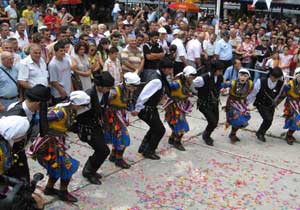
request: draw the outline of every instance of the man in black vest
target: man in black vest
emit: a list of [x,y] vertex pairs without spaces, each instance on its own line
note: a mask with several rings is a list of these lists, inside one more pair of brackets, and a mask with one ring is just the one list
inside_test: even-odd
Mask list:
[[206,128],[202,135],[203,139],[207,145],[212,146],[214,141],[211,137],[211,134],[218,125],[219,117],[219,97],[220,93],[221,85],[223,81],[223,77],[222,75],[224,70],[224,66],[221,62],[217,61],[211,64],[211,71],[201,76],[196,77],[196,78],[193,82],[194,86],[198,91],[198,102],[197,100],[198,107],[205,117],[208,123]]
[[145,86],[138,97],[135,110],[132,114],[134,116],[138,115],[138,117],[144,121],[150,128],[146,134],[139,148],[138,152],[143,154],[144,157],[149,159],[156,160],[161,159],[155,152],[161,139],[165,133],[165,128],[160,118],[157,107],[162,98],[165,93],[169,91],[168,83],[166,77],[173,72],[173,65],[172,61],[164,57],[160,62],[160,70],[157,70],[152,79]]
[[[50,98],[50,89],[42,85],[37,85],[32,88],[27,90],[25,93],[26,98],[24,101],[13,104],[11,108],[6,112],[2,113],[1,116],[10,116],[15,115],[27,117],[27,118],[30,123],[30,128],[28,132],[27,138],[14,144],[12,149],[13,157],[13,163],[10,169],[8,170],[7,175],[16,178],[20,179],[24,179],[29,182],[30,180],[30,176],[28,164],[27,159],[25,152],[25,147],[29,140],[32,136],[32,129],[35,123],[35,116],[38,111],[41,111],[41,105],[47,102]],[[42,117],[40,120],[40,125],[48,122],[41,122]]]
[[103,72],[98,75],[95,75],[94,81],[94,85],[92,89],[87,90],[87,94],[91,97],[91,107],[86,111],[82,113],[77,115],[77,121],[76,125],[78,126],[76,131],[81,141],[85,142],[93,148],[94,152],[92,156],[91,155],[85,164],[82,172],[83,176],[87,178],[92,184],[101,185],[100,177],[102,176],[96,173],[110,153],[109,147],[106,145],[103,134],[103,118],[106,106],[107,106],[110,89],[114,86],[114,79],[109,72]]
[[266,131],[269,129],[272,123],[276,105],[278,104],[279,98],[281,94],[284,82],[282,79],[283,74],[281,69],[278,67],[274,67],[276,68],[270,70],[269,76],[266,78],[258,79],[255,84],[252,93],[247,97],[248,103],[252,103],[254,100],[254,106],[256,106],[260,114],[263,119],[263,121],[260,127],[256,133],[257,138],[264,143],[266,141],[265,136]]

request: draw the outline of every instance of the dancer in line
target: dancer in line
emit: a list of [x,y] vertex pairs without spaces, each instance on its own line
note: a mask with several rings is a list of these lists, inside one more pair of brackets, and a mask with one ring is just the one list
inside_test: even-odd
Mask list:
[[122,84],[114,87],[110,92],[109,105],[106,111],[105,120],[105,139],[108,143],[112,144],[112,149],[111,154],[109,158],[110,161],[115,163],[116,166],[126,169],[130,168],[130,166],[123,158],[124,153],[126,148],[130,145],[130,137],[127,128],[129,124],[129,120],[127,110],[133,111],[134,107],[133,94],[134,92],[140,84],[140,78],[137,73],[128,72],[124,74],[124,79]]
[[[90,104],[90,97],[83,91],[75,91],[70,93],[70,101],[66,103],[60,103],[55,106],[48,109],[48,114],[47,116],[49,124],[49,129],[46,135],[37,137],[29,149],[27,153],[39,162],[40,165],[46,169],[49,177],[44,193],[46,195],[58,195],[59,199],[70,202],[77,202],[77,198],[72,195],[68,192],[68,187],[72,176],[77,170],[80,163],[65,152],[68,148],[66,141],[67,134],[65,133],[70,130],[75,120],[77,111],[79,113],[88,109],[88,105]],[[54,186],[58,179],[60,179],[60,190],[56,190]]]
[[188,99],[192,94],[191,89],[191,85],[193,81],[196,77],[197,71],[194,67],[190,66],[186,66],[183,71],[176,76],[176,80],[169,83],[170,85],[170,98],[166,102],[164,106],[165,112],[165,120],[168,124],[172,131],[172,133],[169,138],[168,143],[172,145],[177,149],[181,151],[186,151],[182,143],[182,138],[185,133],[189,131],[189,127],[188,123],[186,119],[186,114],[192,112],[192,103]]
[[254,105],[263,119],[263,121],[261,125],[256,133],[257,138],[264,143],[266,141],[265,136],[267,130],[271,127],[273,120],[275,108],[278,104],[284,85],[284,81],[282,80],[283,74],[281,68],[277,67],[271,69],[269,74],[267,78],[258,79],[255,84],[252,93],[247,97],[248,105],[254,101]]
[[241,128],[243,128],[247,126],[251,116],[248,108],[247,96],[252,92],[253,88],[253,83],[250,79],[250,72],[246,69],[240,69],[238,76],[238,80],[234,80],[230,82],[224,83],[222,84],[222,88],[230,88],[229,92],[229,96],[227,100],[226,107],[226,118],[227,120],[226,127],[232,126],[231,132],[229,136],[230,139],[233,144],[240,140],[236,135],[237,131]]
[[196,77],[193,82],[194,86],[198,91],[198,99],[197,104],[198,108],[203,115],[206,119],[208,123],[206,128],[202,135],[202,137],[206,144],[213,147],[214,140],[210,137],[215,128],[217,127],[219,119],[219,100],[221,85],[223,81],[223,76],[224,66],[221,62],[217,61],[211,64],[211,68],[210,72],[204,74],[204,75]]

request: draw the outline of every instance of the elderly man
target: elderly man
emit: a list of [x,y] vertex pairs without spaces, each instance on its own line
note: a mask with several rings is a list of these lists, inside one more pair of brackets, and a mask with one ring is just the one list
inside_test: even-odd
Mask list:
[[187,55],[186,50],[184,46],[185,39],[186,37],[185,32],[181,31],[179,31],[177,37],[172,41],[171,45],[176,45],[177,48],[175,61],[174,66],[174,75],[175,75],[183,71],[183,69],[187,64]]
[[94,41],[97,46],[98,46],[99,43],[101,39],[105,37],[104,35],[100,34],[99,33],[98,26],[97,24],[93,24],[92,26],[91,24],[91,33],[89,35],[90,38]]
[[235,59],[233,62],[233,65],[229,67],[226,69],[223,77],[224,79],[224,81],[230,81],[230,82],[234,80],[237,80],[238,78],[238,73],[241,68],[242,68],[241,61],[239,59]]
[[0,112],[1,112],[5,111],[10,104],[15,102],[18,101],[18,94],[17,73],[18,75],[17,69],[13,66],[14,60],[13,53],[4,51],[1,55],[1,60],[2,64],[0,66]]
[[1,47],[3,53],[4,51],[12,53],[14,58],[14,64],[18,64],[21,60],[21,56],[14,51],[13,43],[11,39],[13,38],[8,38],[10,39],[7,39],[2,42],[2,46]]
[[201,63],[201,62],[202,44],[198,38],[198,34],[199,33],[195,32],[191,40],[188,41],[186,45],[187,55],[187,61],[188,65],[195,67],[195,68],[200,67]]
[[30,48],[30,53],[25,59],[21,60],[20,64],[18,67],[19,72],[18,77],[18,81],[20,86],[24,89],[29,89],[38,84],[41,84],[45,86],[48,86],[48,74],[47,67],[45,62],[41,56],[41,48],[40,46],[36,44],[32,44]]
[[0,26],[0,32],[1,40],[5,40],[5,39],[9,38],[10,35],[9,26],[7,23],[2,23]]
[[142,72],[144,65],[144,56],[143,51],[139,48],[137,47],[136,38],[135,36],[129,36],[128,39],[128,46],[126,46],[124,50],[121,53],[121,59],[122,69],[124,73],[129,72],[134,72],[138,73]]

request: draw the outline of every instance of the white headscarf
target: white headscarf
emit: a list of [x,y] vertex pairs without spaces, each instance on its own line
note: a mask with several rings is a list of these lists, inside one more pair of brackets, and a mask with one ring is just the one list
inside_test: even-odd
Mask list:
[[14,140],[19,138],[25,135],[27,132],[30,126],[30,124],[27,118],[26,117],[16,116],[9,116],[7,117],[2,117],[0,120],[0,135],[2,135],[4,139],[8,141],[12,147]]

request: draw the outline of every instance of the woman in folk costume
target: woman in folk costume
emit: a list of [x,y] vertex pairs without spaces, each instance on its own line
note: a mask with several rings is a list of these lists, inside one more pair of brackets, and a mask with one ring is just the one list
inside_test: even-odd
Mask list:
[[236,136],[237,131],[241,128],[243,128],[247,126],[250,119],[250,113],[248,109],[247,96],[252,92],[253,88],[253,83],[250,79],[250,72],[246,69],[239,69],[238,80],[234,80],[230,82],[224,83],[222,84],[222,88],[230,87],[229,95],[226,106],[226,116],[227,120],[226,127],[232,126],[232,130],[229,136],[231,143],[234,143],[241,140]]
[[295,69],[294,77],[296,77],[292,80],[289,80],[289,81],[285,86],[283,91],[283,95],[287,97],[285,102],[284,109],[285,122],[284,129],[288,129],[286,137],[286,140],[289,145],[293,145],[293,144],[295,140],[294,135],[293,137],[294,132],[300,130],[300,67],[299,67]]
[[14,143],[22,140],[29,130],[30,124],[27,118],[26,117],[16,116],[11,116],[5,117],[5,116],[0,119],[0,175],[4,174],[10,167],[12,163],[12,151],[13,145]]
[[[40,136],[36,138],[27,153],[37,160],[47,171],[49,177],[48,182],[44,191],[44,195],[57,195],[61,200],[71,202],[77,202],[77,198],[70,194],[67,189],[72,176],[77,170],[80,163],[65,152],[68,148],[66,142],[66,132],[69,131],[74,122],[75,122],[76,114],[83,112],[89,109],[88,105],[90,104],[90,97],[83,91],[75,91],[70,94],[70,101],[66,103],[61,103],[49,108],[47,117],[49,125],[49,130],[45,136]],[[58,179],[60,179],[60,190],[56,190],[54,186]]]
[[185,151],[181,141],[184,134],[189,131],[189,127],[188,123],[186,119],[186,114],[192,111],[192,103],[187,98],[192,95],[191,89],[190,88],[193,81],[196,77],[197,71],[194,67],[190,66],[186,66],[183,71],[183,72],[176,75],[176,80],[171,82],[170,83],[170,97],[163,106],[165,110],[165,121],[167,121],[170,128],[171,128],[172,132],[171,136],[169,138],[168,143],[172,145],[177,149],[181,151]]
[[140,84],[140,77],[135,73],[129,72],[124,75],[124,82],[121,84],[113,88],[110,92],[109,101],[109,105],[106,111],[106,115],[105,119],[106,123],[105,134],[105,139],[107,142],[112,144],[112,149],[111,154],[109,158],[110,161],[115,163],[116,166],[126,169],[130,168],[130,165],[123,159],[123,155],[125,150],[130,144],[130,139],[127,127],[129,125],[129,121],[127,113],[127,110],[132,111],[134,108],[133,100],[134,92]]

